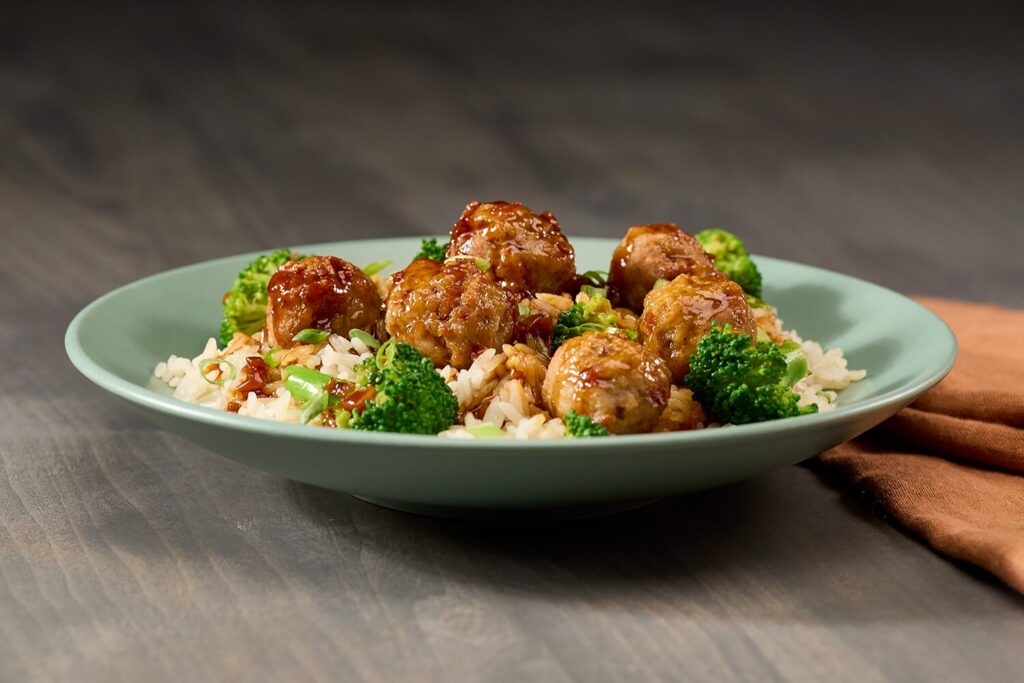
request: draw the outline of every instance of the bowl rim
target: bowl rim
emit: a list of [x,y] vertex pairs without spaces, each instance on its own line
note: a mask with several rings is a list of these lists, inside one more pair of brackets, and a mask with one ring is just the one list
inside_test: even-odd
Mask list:
[[[221,411],[175,399],[134,383],[101,366],[82,343],[81,330],[84,323],[94,312],[130,289],[174,277],[193,268],[209,267],[258,255],[265,252],[255,251],[180,266],[126,283],[100,296],[81,309],[70,322],[65,332],[65,351],[73,366],[98,387],[130,403],[173,417],[215,427],[280,438],[292,438],[356,446],[388,446],[434,449],[468,449],[501,452],[513,450],[526,454],[554,449],[567,450],[582,449],[582,453],[610,449],[697,445],[741,437],[784,436],[793,432],[851,422],[860,417],[905,404],[942,380],[952,367],[957,357],[958,345],[954,333],[942,319],[916,301],[889,288],[852,276],[796,261],[753,255],[756,262],[798,266],[818,275],[843,279],[878,289],[919,309],[938,324],[945,346],[944,360],[923,377],[909,384],[831,411],[756,423],[690,431],[620,435],[605,439],[556,439],[542,440],[441,438],[436,436],[350,430],[317,429],[306,425],[279,422]],[[402,242],[425,237],[413,236],[327,242],[295,246],[295,250],[317,251],[343,244]],[[613,242],[613,238],[575,237],[576,241]]]

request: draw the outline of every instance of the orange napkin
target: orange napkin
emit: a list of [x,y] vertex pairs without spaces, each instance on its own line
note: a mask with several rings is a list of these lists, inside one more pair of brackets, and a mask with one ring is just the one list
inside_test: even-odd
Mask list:
[[944,320],[959,338],[959,356],[950,374],[916,402],[864,436],[820,455],[819,462],[860,488],[869,490],[897,522],[922,537],[940,553],[981,566],[1020,592],[1024,592],[1024,378],[1024,313],[994,306],[935,299],[918,300]]

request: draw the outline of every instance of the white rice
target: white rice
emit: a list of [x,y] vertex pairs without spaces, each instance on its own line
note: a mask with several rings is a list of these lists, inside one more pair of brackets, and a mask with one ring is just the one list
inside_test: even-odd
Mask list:
[[[216,339],[209,339],[202,353],[191,359],[174,356],[156,366],[154,375],[174,389],[173,398],[220,410],[226,410],[235,389],[242,380],[241,371],[248,357],[261,355],[258,338],[247,338],[241,343],[235,343],[243,337],[237,337],[225,350],[218,349]],[[301,365],[313,368],[340,379],[351,381],[355,379],[354,366],[374,353],[359,339],[348,339],[339,335],[331,335],[323,347],[303,357]],[[267,385],[274,395],[267,397],[249,391],[238,410],[238,414],[285,422],[300,423],[300,407],[284,387]],[[238,371],[236,377],[222,384],[211,384],[200,371],[200,362],[211,357],[229,361]],[[206,376],[217,381],[215,365],[206,366]]]
[[[506,367],[513,347],[506,346],[503,350],[489,349],[478,356],[469,368],[460,370],[447,366],[438,371],[456,396],[465,420],[438,435],[447,438],[475,438],[471,428],[487,423],[501,430],[507,439],[555,439],[565,437],[565,426],[561,419],[551,418],[539,406],[539,395],[531,400],[532,391]],[[174,389],[173,398],[219,410],[226,410],[236,387],[242,380],[241,371],[248,357],[260,355],[259,338],[237,337],[225,350],[218,349],[215,338],[209,339],[201,354],[191,359],[173,356],[155,366],[154,376]],[[833,410],[838,402],[838,391],[866,377],[866,370],[849,370],[841,348],[824,349],[816,342],[803,340],[793,331],[786,331],[785,336],[800,343],[807,357],[810,374],[793,387],[800,396],[800,405],[816,405],[821,412]],[[322,348],[304,347],[310,351],[301,357],[301,364],[343,380],[354,381],[354,366],[374,353],[363,341],[332,334]],[[279,381],[266,387],[273,395],[263,397],[251,391],[240,404],[238,414],[283,422],[300,423],[300,407]],[[227,360],[239,370],[237,376],[221,384],[210,384],[200,372],[200,362],[211,357]],[[205,367],[207,377],[217,380],[218,366]],[[482,417],[476,415],[482,407]]]
[[820,412],[832,410],[837,406],[838,391],[844,389],[853,382],[865,379],[867,370],[849,370],[841,348],[833,348],[825,351],[819,343],[812,341],[802,341],[796,334],[791,332],[791,336],[800,343],[803,351],[807,357],[810,374],[795,385],[794,390],[801,396],[799,406],[815,404]]
[[505,367],[507,355],[492,348],[481,353],[467,369],[459,370],[447,365],[439,371],[452,390],[459,402],[460,412],[471,410],[481,403],[495,388]]

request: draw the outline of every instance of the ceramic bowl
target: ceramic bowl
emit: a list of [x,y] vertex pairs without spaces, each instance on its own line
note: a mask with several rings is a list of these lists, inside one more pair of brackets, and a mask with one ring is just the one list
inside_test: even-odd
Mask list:
[[[863,433],[915,399],[947,373],[956,357],[956,338],[942,321],[912,300],[877,285],[810,266],[769,258],[755,258],[765,281],[764,297],[776,306],[787,328],[797,329],[804,338],[843,348],[851,368],[866,368],[868,377],[841,392],[835,411],[764,423],[675,433],[548,441],[467,440],[329,429],[278,423],[216,411],[173,399],[168,388],[152,376],[155,365],[172,354],[193,357],[218,329],[221,296],[253,253],[205,262],[155,275],[124,286],[92,302],[73,319],[66,333],[66,349],[73,364],[99,387],[127,401],[159,426],[222,456],[289,479],[347,492],[380,504],[416,512],[481,516],[497,511],[536,511],[565,516],[617,509],[656,498],[721,485],[801,461]],[[294,246],[299,253],[336,254],[359,265],[387,258],[402,263],[419,249],[419,237]],[[579,270],[605,269],[616,242],[607,239],[573,238]]]

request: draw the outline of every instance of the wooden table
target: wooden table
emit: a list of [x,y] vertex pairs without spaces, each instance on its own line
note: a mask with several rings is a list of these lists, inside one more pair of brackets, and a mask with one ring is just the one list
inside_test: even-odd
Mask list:
[[225,6],[184,11],[163,6],[6,8],[0,17],[0,343],[6,362],[0,403],[0,678],[150,681],[236,679],[381,681],[666,680],[1020,680],[1024,673],[1023,600],[982,573],[948,562],[890,524],[858,493],[800,466],[611,518],[575,523],[512,525],[449,522],[406,515],[246,469],[150,426],[75,373],[63,354],[62,331],[75,311],[100,294],[138,277],[210,257],[303,242],[444,231],[469,199],[508,198],[557,213],[568,233],[617,236],[630,224],[658,221],[736,229],[755,250],[850,273],[905,291],[1024,305],[1024,87],[1020,13],[932,8],[842,14],[691,8],[673,13],[632,3],[630,12],[512,7],[431,14],[419,8]]

